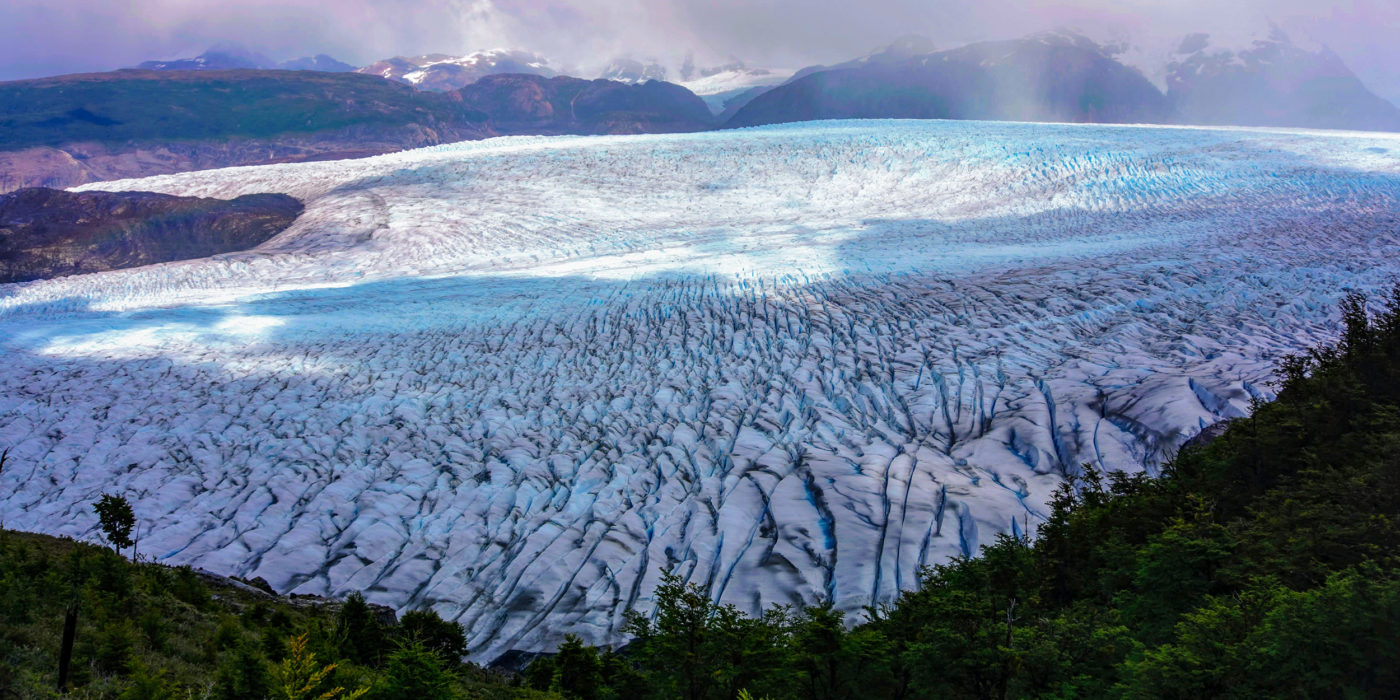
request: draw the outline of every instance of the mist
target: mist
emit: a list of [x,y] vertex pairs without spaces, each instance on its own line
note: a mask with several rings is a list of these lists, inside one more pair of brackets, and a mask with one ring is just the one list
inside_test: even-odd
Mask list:
[[702,64],[742,60],[749,64],[790,69],[851,59],[906,33],[923,34],[945,49],[980,40],[1009,38],[1056,27],[1076,28],[1097,39],[1130,41],[1148,72],[1185,33],[1207,31],[1226,44],[1237,44],[1275,24],[1300,43],[1327,46],[1341,56],[1372,90],[1392,101],[1400,101],[1400,42],[1394,41],[1394,28],[1400,25],[1400,4],[1389,0],[1173,0],[990,0],[979,2],[940,0],[873,0],[863,3],[827,0],[597,0],[247,0],[132,0],[121,4],[98,0],[9,0],[0,9],[0,80],[127,67],[145,60],[193,56],[218,43],[235,43],[279,60],[322,53],[359,65],[394,55],[439,52],[460,54],[483,48],[510,47],[530,49],[549,57],[557,69],[587,72],[618,56],[657,60],[675,67],[690,53]]

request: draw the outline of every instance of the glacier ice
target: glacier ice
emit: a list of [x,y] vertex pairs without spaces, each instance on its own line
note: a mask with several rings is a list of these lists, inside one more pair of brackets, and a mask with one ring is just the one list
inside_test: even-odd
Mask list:
[[363,589],[371,601],[402,607],[429,605],[465,624],[476,657],[550,646],[566,632],[609,643],[629,605],[646,608],[660,568],[668,565],[740,608],[831,598],[848,612],[914,584],[917,566],[972,552],[997,532],[1033,529],[1064,472],[1087,462],[1111,469],[1154,471],[1187,436],[1268,396],[1276,358],[1335,336],[1335,302],[1345,289],[1380,290],[1396,276],[1400,237],[1400,137],[1379,134],[949,122],[837,122],[670,136],[502,138],[349,161],[234,168],[87,186],[221,197],[282,191],[306,201],[306,214],[281,236],[245,253],[0,288],[0,444],[14,448],[0,485],[5,526],[93,538],[91,503],[102,491],[128,494],[141,520],[140,551],[164,561],[266,579],[281,590],[333,595]]

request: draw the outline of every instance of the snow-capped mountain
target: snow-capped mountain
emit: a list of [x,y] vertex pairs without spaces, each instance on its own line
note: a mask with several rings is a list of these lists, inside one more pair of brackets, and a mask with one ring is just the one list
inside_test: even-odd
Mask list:
[[1294,43],[1284,32],[1277,28],[1241,47],[1217,46],[1208,34],[1200,33],[1184,37],[1167,67],[1167,93],[1180,117],[1187,123],[1279,126],[1400,131],[1400,109],[1369,91],[1335,53],[1325,47],[1305,48]]
[[0,483],[6,527],[94,538],[93,500],[102,492],[126,495],[140,520],[142,555],[268,581],[279,590],[335,595],[355,590],[400,609],[427,604],[465,625],[475,658],[552,647],[566,631],[595,643],[616,642],[625,609],[645,609],[663,566],[741,609],[826,599],[850,614],[916,584],[917,567],[976,552],[999,533],[1036,527],[1064,474],[1087,462],[1106,469],[1154,471],[1182,440],[1268,396],[1277,358],[1336,337],[1335,303],[1344,289],[1387,290],[1400,271],[1400,136],[1007,123],[852,121],[665,136],[500,138],[355,160],[195,172],[91,187],[217,197],[281,191],[306,203],[292,227],[249,253],[0,287],[0,445],[11,449]]
[[643,62],[628,58],[620,58],[614,60],[601,71],[597,77],[601,79],[631,84],[643,83],[651,80],[666,81],[668,72],[667,68],[655,61]]
[[522,73],[551,77],[557,74],[543,56],[525,50],[496,49],[476,52],[463,56],[454,56],[443,54],[432,54],[410,57],[394,57],[360,68],[357,72],[376,75],[389,79],[410,84],[424,90],[449,91],[464,87],[487,75],[510,73]]

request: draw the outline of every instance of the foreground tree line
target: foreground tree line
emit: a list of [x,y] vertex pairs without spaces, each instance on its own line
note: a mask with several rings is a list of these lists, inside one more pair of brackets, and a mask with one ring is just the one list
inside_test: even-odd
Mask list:
[[543,697],[714,700],[758,699],[1096,697],[1155,698],[1400,697],[1400,321],[1399,287],[1374,316],[1358,294],[1343,302],[1344,332],[1339,342],[1281,362],[1279,396],[1205,446],[1186,450],[1157,478],[1085,469],[1058,491],[1034,540],[1004,535],[976,555],[922,571],[920,585],[892,603],[867,609],[855,626],[830,605],[768,609],[756,617],[713,602],[705,590],[668,571],[656,592],[654,612],[629,615],[627,647],[616,651],[591,647],[570,635],[554,655],[538,658],[517,676],[498,676],[460,660],[466,651],[461,628],[425,610],[386,625],[355,595],[336,610],[241,598],[236,591],[220,591],[217,600],[192,571],[128,561],[93,546],[8,532],[0,542],[0,692],[39,697],[51,689],[64,606],[80,599],[83,612],[72,684],[92,697],[469,698]]
[[[462,627],[428,610],[410,611],[396,619],[388,609],[374,609],[357,593],[342,601],[278,597],[232,581],[219,581],[186,568],[130,561],[109,548],[42,535],[0,531],[0,698],[60,697],[60,681],[70,697],[156,700],[169,698],[323,700],[423,698],[545,698],[558,696],[513,686],[506,677],[463,661],[467,650]],[[65,615],[74,612],[76,620],[66,678],[60,677]],[[106,500],[107,513],[116,512],[119,527],[121,508]],[[108,539],[117,547],[123,542],[120,529]]]

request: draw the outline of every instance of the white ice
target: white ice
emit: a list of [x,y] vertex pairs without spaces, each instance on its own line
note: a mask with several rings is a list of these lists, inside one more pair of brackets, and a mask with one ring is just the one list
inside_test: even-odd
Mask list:
[[294,227],[249,253],[0,288],[0,445],[13,448],[0,482],[5,526],[94,538],[91,504],[101,492],[126,493],[142,521],[140,550],[161,560],[267,579],[279,589],[328,595],[364,589],[371,600],[404,608],[429,604],[466,625],[477,658],[552,645],[566,632],[609,643],[629,606],[646,608],[659,571],[668,564],[743,609],[831,597],[849,612],[914,584],[917,566],[972,552],[998,532],[1034,528],[1064,472],[1086,462],[1112,469],[1155,471],[1185,437],[1268,396],[1276,358],[1332,337],[1341,293],[1386,287],[1400,268],[1400,137],[1372,134],[938,122],[840,122],[685,135],[494,139],[359,160],[225,169],[90,186],[207,196],[286,191],[308,205]]

